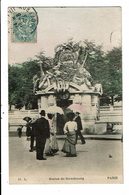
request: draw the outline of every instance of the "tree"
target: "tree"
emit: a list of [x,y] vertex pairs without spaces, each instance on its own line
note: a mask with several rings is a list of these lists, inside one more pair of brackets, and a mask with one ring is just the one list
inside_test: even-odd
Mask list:
[[28,109],[38,108],[37,107],[37,98],[33,92],[33,79],[34,75],[38,74],[38,75],[40,74],[40,70],[38,62],[38,60],[29,60],[31,61],[27,61],[22,64],[22,73],[23,71],[22,77],[23,83],[22,88],[22,92],[23,94],[22,95],[24,102],[25,107]]
[[10,108],[11,110],[11,105],[13,105],[17,106],[15,107],[20,109],[21,108],[25,105],[27,109],[37,107],[37,99],[35,95],[33,93],[33,79],[34,75],[39,73],[40,71],[39,66],[37,62],[37,60],[29,60],[31,61],[27,61],[21,64],[21,66],[10,66],[9,64],[9,100]]
[[[36,59],[32,59],[21,64],[16,66],[9,65],[9,99],[10,109],[12,104],[16,105],[17,108],[20,108],[25,105],[28,109],[37,107],[37,98],[33,92],[33,79],[36,74],[38,77],[42,77],[47,71],[51,72],[54,68],[58,66],[58,64],[61,60],[65,60],[65,65],[60,67],[61,71],[61,77],[65,80],[72,81],[74,75],[76,71],[77,65],[79,62],[82,66],[89,71],[92,77],[92,85],[98,82],[102,84],[104,93],[103,98],[102,104],[109,103],[114,103],[114,101],[120,101],[122,98],[122,53],[121,48],[113,48],[110,52],[104,53],[101,46],[96,46],[96,44],[87,40],[83,42],[74,42],[71,40],[66,43],[59,45],[55,48],[55,55],[53,59],[45,56],[44,52],[40,52],[36,57]],[[70,64],[70,60],[74,60],[74,65]],[[62,55],[62,52],[67,53],[67,55]],[[71,52],[69,56],[69,51]],[[74,58],[76,59],[71,59]]]
[[15,66],[13,66],[9,65],[9,100],[10,108],[11,110],[11,105],[15,105],[15,107],[20,109],[21,108],[25,105],[26,109],[32,109],[37,108],[37,97],[33,92],[33,79],[35,75],[38,75],[38,77],[41,77],[44,70],[45,71],[51,69],[52,65],[52,59],[45,56],[43,52],[39,52],[41,53],[35,57],[38,59],[32,59],[28,61],[26,61],[19,65],[15,64]]
[[[85,62],[84,62],[84,66],[90,73],[92,75],[92,78],[93,78],[93,85],[94,83],[99,82],[102,83],[102,73],[104,69],[104,52],[103,53],[102,46],[100,45],[99,46],[96,46],[94,42],[88,42],[88,40],[86,40],[84,41],[84,44],[85,45],[83,49],[83,52],[85,48],[85,54],[87,52],[87,59],[85,60]],[[83,54],[84,52],[82,53],[82,56],[84,56],[84,54]],[[82,59],[85,57],[82,57]]]
[[110,97],[111,99],[111,103],[113,106],[115,100],[116,101],[121,101],[122,99],[122,52],[121,48],[113,48],[112,50],[108,52],[105,56],[104,63],[105,61],[105,70],[104,74],[106,77],[102,82],[104,90],[104,94]]
[[19,98],[20,100],[20,96],[19,89],[21,89],[22,85],[21,69],[21,67],[14,66],[10,66],[9,64],[9,108],[11,111],[11,105],[17,104],[16,103]]
[[91,74],[95,82],[99,82],[102,84],[103,88],[103,100],[101,103],[103,102],[103,104],[114,104],[114,101],[121,101],[122,99],[122,53],[121,48],[114,48],[106,53],[104,53],[101,49],[101,47],[96,47],[94,46],[92,47],[94,52],[93,54],[88,56],[87,63],[87,68]]
[[122,48],[121,47],[115,48],[117,47],[114,48],[110,51],[108,51],[105,57],[107,59],[109,63],[113,63],[112,64],[118,71],[122,69]]

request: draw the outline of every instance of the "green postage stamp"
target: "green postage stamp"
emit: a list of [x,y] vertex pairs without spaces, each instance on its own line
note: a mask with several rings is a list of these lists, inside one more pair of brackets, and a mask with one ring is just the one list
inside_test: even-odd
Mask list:
[[18,7],[16,8],[12,8],[11,11],[11,17],[12,37],[12,42],[36,42],[37,38],[37,31],[38,17],[36,12],[34,8],[24,8]]

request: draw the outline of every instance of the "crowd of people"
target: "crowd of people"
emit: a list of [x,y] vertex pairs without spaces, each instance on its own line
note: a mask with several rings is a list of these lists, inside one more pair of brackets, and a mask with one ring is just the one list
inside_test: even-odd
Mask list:
[[[28,151],[32,152],[36,149],[36,159],[39,160],[46,160],[45,156],[54,156],[59,150],[58,142],[56,136],[56,119],[55,114],[47,113],[47,115],[46,116],[45,110],[41,110],[40,114],[41,116],[40,118],[33,120],[30,117],[26,124],[26,136],[31,138],[30,139],[30,150]],[[81,119],[79,115],[80,114],[79,112],[73,113],[74,112],[71,112],[67,113],[67,119],[68,119],[64,126],[64,134],[66,135],[63,146],[61,151],[66,154],[67,157],[77,157],[76,148],[77,141],[79,136],[82,143],[83,144],[85,144],[85,140],[81,132],[82,128],[82,124]],[[18,136],[21,137],[22,133],[22,127],[24,126],[20,126],[17,130],[18,132]]]

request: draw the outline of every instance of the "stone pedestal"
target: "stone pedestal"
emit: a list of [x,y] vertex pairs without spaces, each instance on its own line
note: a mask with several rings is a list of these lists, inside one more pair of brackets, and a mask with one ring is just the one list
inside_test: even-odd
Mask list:
[[82,103],[82,99],[81,95],[77,94],[75,94],[73,98],[73,104],[81,104]]
[[48,106],[52,106],[56,105],[56,99],[54,95],[50,95],[48,98]]
[[[57,97],[55,91],[53,91],[53,87],[49,87],[48,91],[43,93],[43,95],[41,92],[39,93],[40,97],[40,101],[38,102],[39,110],[45,109],[45,111],[47,107],[57,105],[61,107],[63,109],[67,108],[71,104],[78,104],[82,105],[83,108],[80,114],[83,126],[83,133],[86,134],[95,134],[97,130],[97,128],[95,125],[96,120],[99,109],[99,93],[94,92],[93,90],[85,91],[86,90],[81,90],[80,86],[78,86],[73,83],[72,83],[69,90],[70,96],[68,100],[62,99],[57,99]],[[58,122],[59,124],[57,125],[59,128],[58,133],[61,133],[61,129],[63,129],[63,125],[62,127],[60,127],[60,123],[64,125],[62,121],[64,121],[61,119],[60,121],[58,116]],[[63,118],[65,123],[66,117],[64,114]],[[60,104],[58,104],[58,101],[60,101]]]
[[98,95],[94,95],[91,97],[92,111],[92,115],[94,115],[95,121],[98,117],[99,119],[99,105],[100,107],[99,103],[100,105],[99,100],[99,96]]
[[46,109],[48,106],[48,97],[46,96],[41,96],[41,110]]
[[103,134],[107,132],[107,123],[97,122],[95,125],[95,134]]
[[82,95],[82,104],[86,111],[86,112],[82,114],[82,118],[85,120],[92,118],[92,115],[91,110],[92,112],[91,107],[91,95],[87,94],[83,94],[85,95]]

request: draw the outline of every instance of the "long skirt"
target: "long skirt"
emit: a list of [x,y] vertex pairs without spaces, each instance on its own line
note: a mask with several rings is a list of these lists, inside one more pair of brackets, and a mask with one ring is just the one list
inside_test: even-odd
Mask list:
[[48,139],[46,141],[45,150],[45,154],[49,156],[53,155],[54,154],[58,151],[59,151],[58,145],[55,133],[54,135],[53,135]]
[[70,157],[74,156],[72,157],[76,156],[76,133],[74,132],[70,132],[66,135],[68,136],[65,138],[64,146],[63,144],[62,152],[66,153],[66,156],[70,156]]
[[56,138],[56,134],[54,134],[51,138],[51,146],[53,153],[55,153],[59,151],[58,143]]

